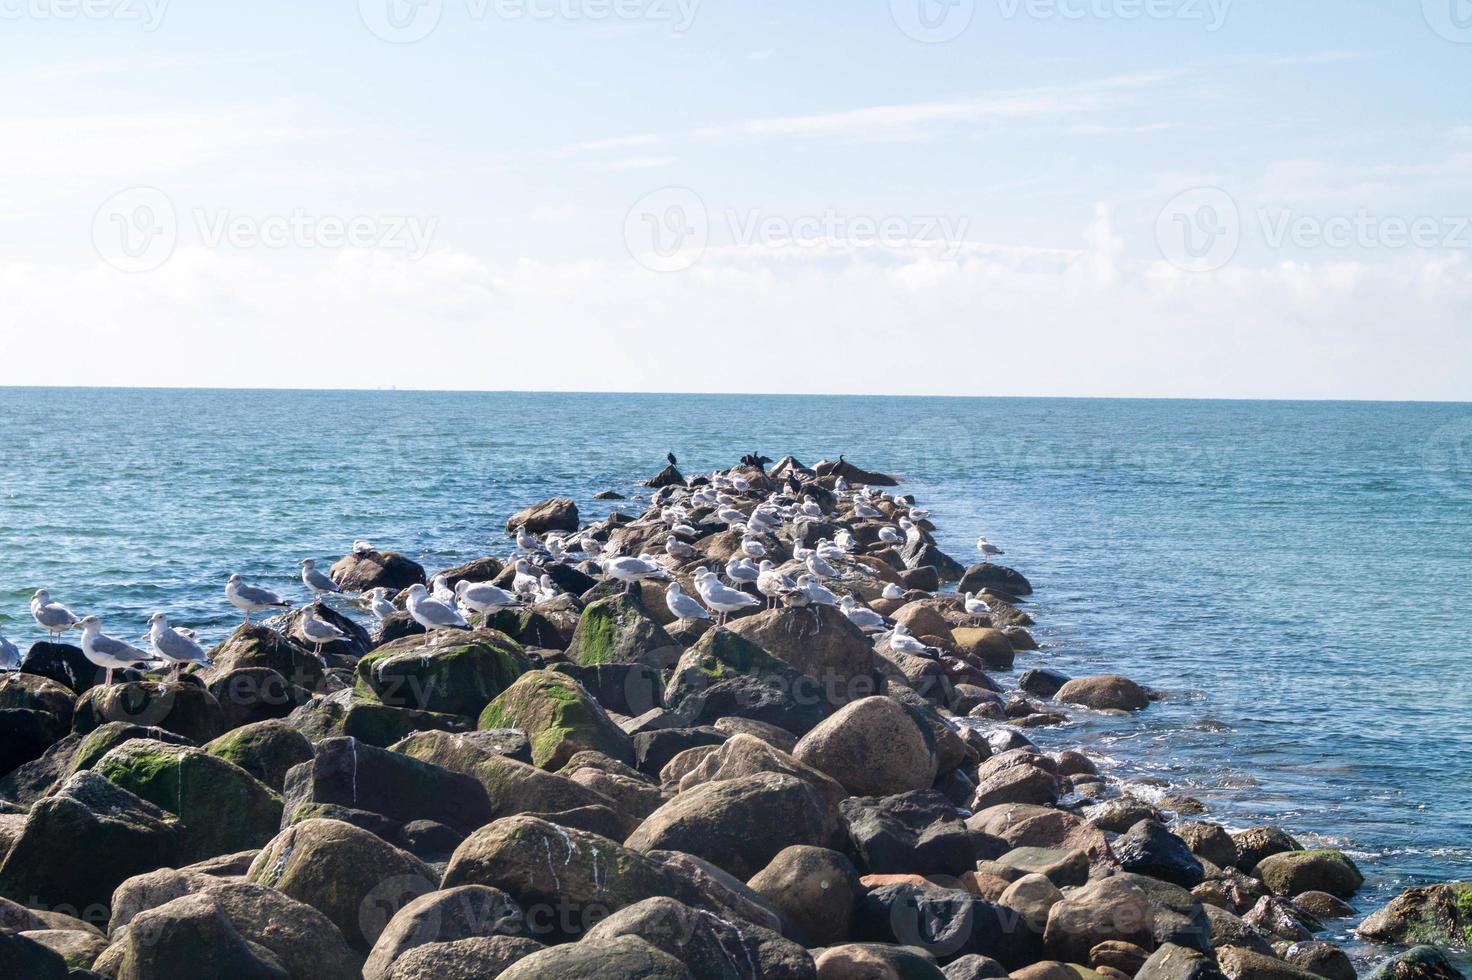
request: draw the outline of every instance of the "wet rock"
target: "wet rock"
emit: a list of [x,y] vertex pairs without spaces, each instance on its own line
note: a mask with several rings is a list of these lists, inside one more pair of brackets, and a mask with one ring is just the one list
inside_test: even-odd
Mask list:
[[198,680],[188,677],[163,683],[151,682],[133,682],[92,689],[78,699],[73,720],[73,730],[84,735],[109,722],[160,727],[201,744],[224,732],[225,716],[220,704]]
[[568,648],[568,656],[582,666],[605,664],[639,664],[656,669],[668,669],[677,662],[684,648],[672,638],[639,597],[620,592],[590,603],[582,611]]
[[795,845],[783,849],[747,883],[796,925],[807,939],[818,946],[840,942],[851,935],[854,911],[860,890],[858,873],[847,857],[836,851],[817,846]]
[[1340,948],[1329,942],[1294,943],[1283,952],[1283,959],[1294,966],[1328,980],[1356,980],[1357,974],[1348,956]]
[[187,862],[260,847],[274,836],[281,822],[282,802],[276,794],[244,769],[199,749],[139,738],[126,741],[103,756],[94,767],[96,772],[132,794],[176,815],[182,822],[179,832],[181,855]]
[[807,733],[830,713],[830,705],[817,683],[786,663],[728,629],[718,628],[706,632],[695,644],[681,655],[665,693],[666,707],[686,725],[708,724],[719,718],[732,716],[751,719],[778,726],[798,736]]
[[50,713],[36,710],[14,708],[0,709],[0,771],[9,772],[40,758],[53,743],[61,739],[66,733],[67,727]]
[[1204,870],[1200,862],[1191,852],[1184,841],[1153,820],[1144,820],[1136,824],[1127,832],[1112,842],[1111,847],[1121,867],[1130,872],[1148,876],[1187,888],[1194,887],[1204,879]]
[[1312,980],[1316,975],[1293,966],[1280,959],[1268,956],[1239,947],[1228,947],[1218,952],[1218,960],[1222,973],[1230,980]]
[[1451,946],[1464,942],[1472,932],[1472,883],[1461,882],[1418,887],[1408,889],[1365,919],[1355,931],[1361,937],[1377,943],[1433,943]]
[[608,977],[636,977],[642,980],[695,980],[695,974],[678,960],[638,937],[624,935],[610,940],[564,945],[534,953],[520,960],[500,975],[496,980],[601,980]]
[[847,705],[803,737],[794,750],[794,758],[836,779],[855,795],[884,796],[931,787],[938,770],[934,739],[929,730],[893,699],[883,696],[865,698]]
[[568,498],[552,498],[530,506],[518,512],[507,520],[505,528],[508,533],[513,532],[522,527],[532,534],[541,534],[551,531],[576,531],[579,527],[579,516],[577,507],[574,501]]
[[860,897],[856,918],[856,936],[869,941],[894,943],[921,948],[932,954],[939,963],[947,963],[962,956],[975,954],[990,957],[1005,963],[1015,963],[1018,937],[1015,929],[1009,928],[1013,915],[978,897],[963,891],[906,884],[894,884],[877,888]]
[[1144,689],[1127,678],[1115,675],[1107,675],[1073,679],[1064,684],[1055,695],[1059,702],[1080,705],[1098,710],[1139,710],[1148,706],[1149,698]]
[[1138,972],[1133,975],[1136,980],[1224,980],[1223,974],[1209,956],[1196,950],[1167,943],[1154,952],[1140,967]]
[[736,924],[692,908],[671,898],[654,897],[621,909],[590,929],[582,942],[600,943],[624,936],[637,937],[677,959],[701,980],[743,980],[753,976],[781,980],[805,980],[816,976],[811,956],[800,946],[768,930],[746,923]]
[[1086,814],[1089,822],[1100,829],[1112,833],[1123,834],[1142,820],[1151,820],[1163,823],[1166,818],[1155,807],[1135,797],[1128,795],[1087,808]]
[[1029,669],[1019,676],[1018,685],[1021,690],[1039,697],[1048,698],[1053,697],[1071,678],[1057,671],[1045,669]]
[[1384,962],[1366,980],[1459,980],[1460,971],[1452,965],[1443,952],[1433,946],[1421,945]]
[[480,716],[478,729],[518,728],[528,733],[532,746],[533,761],[539,767],[555,770],[561,768],[578,751],[593,750],[632,765],[635,759],[633,743],[584,688],[566,675],[546,670],[536,670],[524,674],[487,706]]
[[1046,757],[1032,753],[1021,753],[1013,764],[1010,758],[994,757],[981,765],[978,775],[977,789],[969,808],[974,812],[980,812],[994,806],[1006,804],[1026,804],[1051,805],[1056,802],[1060,793],[1060,784],[1055,774],[1041,765]]
[[1193,854],[1220,867],[1231,867],[1235,863],[1237,856],[1236,846],[1230,835],[1221,825],[1200,821],[1183,823],[1175,827],[1175,832],[1186,844]]
[[518,643],[496,630],[457,631],[439,630],[421,637],[409,637],[384,645],[358,662],[356,670],[358,688],[386,705],[442,713],[475,716],[534,665]]
[[415,584],[428,584],[422,565],[397,552],[369,550],[346,555],[332,565],[329,574],[346,592],[364,592],[376,588],[386,588],[392,595]]
[[1306,891],[1323,891],[1342,898],[1352,897],[1363,883],[1363,876],[1352,860],[1338,850],[1317,850],[1313,851],[1290,851],[1263,858],[1253,873],[1278,895],[1290,896]]
[[873,943],[852,943],[826,949],[816,960],[818,980],[947,980],[946,975],[938,968],[933,957],[918,949]]
[[1282,899],[1265,895],[1242,917],[1244,921],[1269,935],[1293,942],[1310,940],[1311,933]]
[[1339,898],[1324,892],[1308,891],[1293,897],[1292,903],[1320,920],[1329,920],[1349,917],[1355,914],[1353,907]]
[[247,876],[250,882],[270,887],[320,911],[338,927],[351,947],[364,952],[370,950],[389,920],[387,915],[369,915],[366,911],[381,908],[385,902],[395,908],[410,899],[434,890],[436,875],[427,865],[369,832],[338,820],[310,819],[284,829],[254,859]]
[[416,820],[432,820],[468,833],[493,819],[493,809],[484,787],[471,776],[401,753],[363,744],[351,738],[330,738],[317,743],[312,759],[293,768],[286,778],[284,794],[288,820],[324,804],[374,812],[401,824]]
[[936,792],[925,790],[884,797],[852,797],[843,801],[839,808],[858,866],[866,873],[900,873],[958,875],[974,867],[975,855],[970,834],[950,801]]
[[43,677],[63,685],[77,694],[82,694],[105,680],[105,673],[87,660],[79,646],[42,641],[32,645],[22,659],[19,669],[21,673]]
[[967,568],[957,587],[959,593],[971,592],[979,594],[983,592],[990,591],[1013,597],[1023,597],[1032,594],[1032,587],[1026,578],[1018,572],[1008,567],[987,563],[978,563]]
[[1156,946],[1152,926],[1152,905],[1146,894],[1132,883],[1114,876],[1097,880],[1071,892],[1050,909],[1044,937],[1044,944],[1048,954],[1066,962],[1088,962],[1090,950],[1107,941],[1126,942],[1151,951]]
[[1012,670],[1015,658],[1014,648],[1004,633],[996,629],[985,627],[957,627],[952,632],[957,649],[964,656],[988,668],[1003,670]]
[[703,784],[680,794],[649,816],[625,843],[636,851],[677,850],[696,855],[744,880],[763,868],[782,848],[796,844],[821,845],[827,842],[828,824],[822,799],[808,782],[779,774],[763,774]]
[[1297,841],[1279,828],[1271,827],[1257,827],[1231,835],[1239,853],[1235,866],[1245,872],[1252,872],[1262,860],[1270,856],[1288,851],[1302,849]]
[[1081,850],[1088,856],[1095,868],[1114,867],[1113,855],[1103,833],[1076,815],[1064,811],[1022,804],[1011,804],[988,808],[965,820],[968,828],[998,838],[1013,847],[1038,847]]
[[313,758],[313,747],[309,739],[282,721],[266,720],[234,729],[205,744],[203,748],[209,754],[240,767],[271,789],[280,792],[285,782],[287,772],[294,766]]
[[[73,774],[55,794],[33,804],[22,829],[0,865],[0,895],[25,904],[47,907],[70,906],[77,909],[108,907],[114,888],[127,878],[164,866],[178,864],[180,827],[177,818],[91,771]],[[77,847],[78,840],[87,842],[87,847]]]
[[1213,947],[1219,949],[1229,946],[1239,946],[1267,955],[1275,955],[1273,948],[1256,929],[1237,916],[1226,910],[1212,906],[1203,906],[1210,925],[1210,939]]
[[[523,910],[505,892],[473,883],[419,896],[397,911],[380,934],[363,968],[363,980],[384,980],[398,960],[411,950],[429,944],[445,943],[470,938],[500,936],[530,938]],[[540,947],[535,943],[528,953]]]

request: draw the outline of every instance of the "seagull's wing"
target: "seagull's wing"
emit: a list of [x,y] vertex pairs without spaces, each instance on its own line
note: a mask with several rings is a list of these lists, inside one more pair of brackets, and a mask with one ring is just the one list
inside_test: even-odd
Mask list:
[[237,589],[237,594],[248,602],[263,605],[284,605],[285,603],[281,596],[272,591],[258,587],[242,584]]
[[340,586],[331,578],[327,575],[314,568],[309,572],[308,577],[311,584],[316,588],[324,591],[335,592],[342,592]]
[[139,661],[151,661],[155,659],[154,655],[137,647],[120,640],[100,634],[92,643],[93,649],[108,658],[120,661],[134,662]]

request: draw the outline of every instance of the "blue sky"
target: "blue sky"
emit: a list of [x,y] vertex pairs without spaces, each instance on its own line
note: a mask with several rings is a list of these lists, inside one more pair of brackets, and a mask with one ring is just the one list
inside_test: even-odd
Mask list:
[[1472,64],[1472,2],[1454,0],[834,0],[806,4],[680,0],[378,0],[233,5],[135,0],[0,0],[5,91],[25,93],[0,105],[0,344],[0,384],[107,384],[1472,399],[1472,114],[1464,108]]

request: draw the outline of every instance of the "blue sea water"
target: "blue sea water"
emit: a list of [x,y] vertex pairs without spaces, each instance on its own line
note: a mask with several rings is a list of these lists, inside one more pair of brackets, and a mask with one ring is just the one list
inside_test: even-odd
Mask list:
[[[1138,718],[1094,718],[1034,736],[1047,745],[1081,744],[1100,754],[1117,776],[1158,778],[1208,804],[1210,817],[1236,828],[1266,822],[1352,853],[1369,880],[1356,905],[1367,912],[1410,884],[1472,877],[1472,405],[1418,404],[571,394],[0,389],[0,623],[22,646],[38,637],[25,605],[37,586],[128,638],[159,608],[217,641],[238,621],[221,590],[230,571],[298,596],[295,562],[306,555],[335,560],[362,537],[438,568],[509,548],[503,520],[518,507],[556,493],[575,497],[588,518],[638,505],[591,502],[606,487],[630,493],[675,450],[686,473],[728,465],[746,450],[808,461],[844,452],[854,463],[903,475],[903,487],[931,508],[942,547],[967,563],[982,532],[1034,583],[1039,653],[1020,655],[1017,669],[1044,664],[1072,673],[1122,672],[1167,694]],[[1341,922],[1330,933],[1354,946]]]

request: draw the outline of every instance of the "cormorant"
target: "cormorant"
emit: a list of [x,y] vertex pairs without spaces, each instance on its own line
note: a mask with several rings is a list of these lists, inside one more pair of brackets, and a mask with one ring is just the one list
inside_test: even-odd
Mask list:
[[677,460],[675,454],[672,452],[667,452],[667,460],[671,466],[677,466]]

